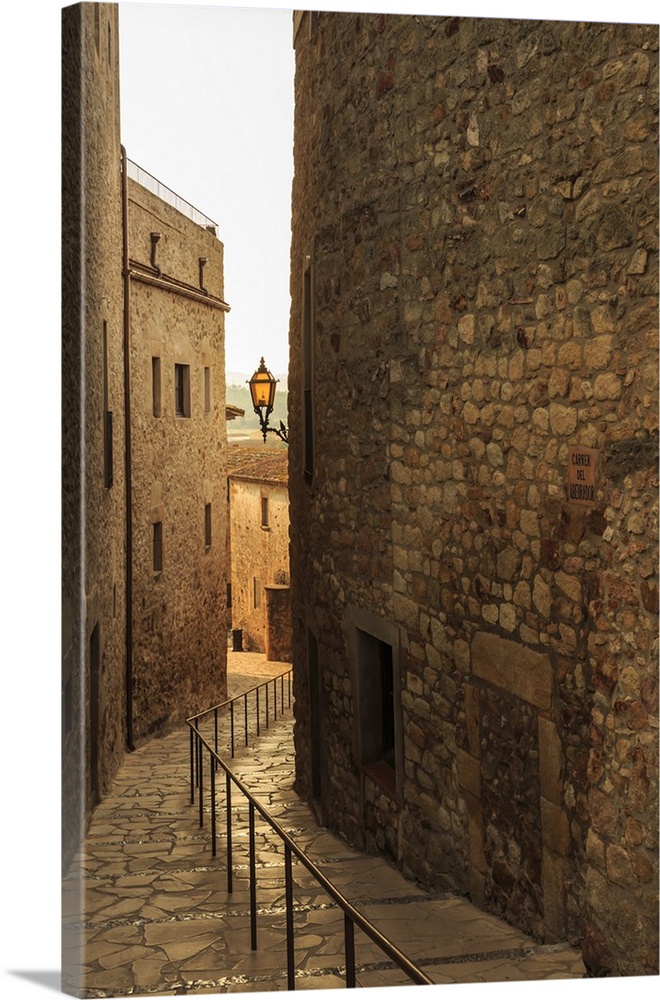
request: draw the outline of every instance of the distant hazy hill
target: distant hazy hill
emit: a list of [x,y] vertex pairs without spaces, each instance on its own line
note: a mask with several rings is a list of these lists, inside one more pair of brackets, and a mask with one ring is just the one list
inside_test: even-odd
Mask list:
[[[247,373],[226,371],[225,375],[226,379],[226,385],[245,386],[252,376],[253,372]],[[277,391],[287,390],[287,373],[283,374],[273,373],[278,382]]]

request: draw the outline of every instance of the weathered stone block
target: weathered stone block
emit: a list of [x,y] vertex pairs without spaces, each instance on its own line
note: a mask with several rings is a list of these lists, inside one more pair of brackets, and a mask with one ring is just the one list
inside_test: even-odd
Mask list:
[[562,801],[564,761],[563,749],[555,724],[549,719],[540,714],[538,721],[539,739],[539,766],[541,795],[550,802],[559,805]]
[[457,748],[456,753],[456,760],[460,784],[463,789],[469,792],[476,797],[480,799],[480,778],[479,761],[474,757]]
[[565,887],[566,863],[563,858],[555,855],[547,849],[543,851],[542,876],[544,927],[546,941],[554,941],[562,939],[565,935]]
[[475,674],[488,682],[509,692],[542,709],[548,709],[551,703],[552,693],[552,672],[549,656],[531,650],[511,640],[503,639],[493,634],[481,632],[477,632],[472,643],[472,665]]
[[488,864],[484,853],[483,842],[483,813],[480,800],[465,790],[464,795],[468,816],[468,829],[471,865],[478,871],[484,874],[488,872]]
[[559,855],[564,856],[569,855],[571,842],[569,823],[563,807],[542,797],[540,802],[541,808],[542,838],[545,846]]

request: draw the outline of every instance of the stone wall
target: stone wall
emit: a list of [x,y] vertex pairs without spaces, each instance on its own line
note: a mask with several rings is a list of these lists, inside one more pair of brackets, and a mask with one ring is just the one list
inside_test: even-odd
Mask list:
[[[390,853],[405,872],[432,887],[460,891],[546,941],[579,941],[591,973],[657,973],[657,488],[658,484],[657,27],[320,13],[295,15],[296,102],[289,425],[297,764],[297,788],[312,795],[308,633],[317,640],[322,690],[324,810],[332,826],[353,840]],[[366,776],[352,740],[356,711],[345,628],[349,608],[364,609],[398,630],[403,751],[393,765],[404,790],[396,795]],[[313,474],[303,449],[313,440]]]
[[[131,179],[129,183],[128,222],[130,281],[133,565],[134,715],[135,737],[138,742],[180,723],[188,716],[222,700],[226,694],[226,593],[228,572],[224,352],[223,245],[214,235]],[[177,415],[175,401],[175,365],[186,365],[188,384],[187,415]],[[154,531],[159,523],[162,534],[162,569],[154,566]],[[159,234],[152,257],[152,233]],[[200,274],[200,257],[207,259]],[[153,359],[157,359],[158,369],[154,376]]]
[[291,663],[292,636],[290,590],[289,586],[272,584],[265,587],[265,631],[264,642],[266,659],[270,661]]
[[119,151],[118,17],[116,4],[78,4],[62,10],[62,614],[62,851],[65,870],[80,841],[94,806],[107,790],[125,751],[126,700],[125,695],[125,508],[123,391],[124,385],[121,256],[121,181]]
[[[243,649],[266,653],[266,586],[289,586],[289,501],[286,482],[279,483],[257,478],[245,479],[237,473],[231,475],[229,480],[231,535],[232,627],[243,631]],[[268,525],[262,525],[262,498],[268,502]]]

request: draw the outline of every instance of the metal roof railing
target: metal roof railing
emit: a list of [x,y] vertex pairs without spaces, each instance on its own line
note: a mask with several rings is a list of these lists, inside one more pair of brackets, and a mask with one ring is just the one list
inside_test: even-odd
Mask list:
[[217,235],[218,224],[173,191],[133,161],[127,158],[127,174],[132,179],[183,214],[196,224]]

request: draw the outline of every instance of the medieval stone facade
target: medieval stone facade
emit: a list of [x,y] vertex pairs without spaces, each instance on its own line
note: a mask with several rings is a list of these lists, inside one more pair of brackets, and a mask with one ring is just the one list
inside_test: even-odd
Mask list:
[[223,247],[209,221],[179,199],[177,208],[129,175],[131,167],[119,140],[118,5],[83,3],[63,9],[63,171],[63,555],[62,559],[63,625],[63,866],[67,866],[81,839],[94,806],[103,797],[125,753],[151,735],[163,732],[226,695],[226,636],[227,526],[224,344]]
[[224,349],[223,248],[217,236],[129,177],[127,210],[130,283],[128,309],[131,334],[131,386],[133,569],[133,715],[136,742],[181,722],[188,716],[222,699],[226,693],[226,588],[228,579]]
[[62,710],[63,861],[69,860],[92,809],[105,792],[124,754],[126,743],[126,557],[125,553],[126,493],[124,470],[124,382],[122,247],[122,197],[119,130],[118,21],[116,4],[87,4],[64,8],[62,26],[62,449],[62,579],[63,643]]
[[657,973],[658,469],[658,30],[651,26],[305,12],[295,14],[296,88],[289,427],[297,783],[331,825],[355,842],[388,854],[406,873],[428,886],[462,893],[545,941],[579,941],[592,974]]
[[286,449],[231,446],[228,451],[228,482],[230,521],[231,602],[231,623],[233,629],[242,630],[242,648],[265,653],[268,659],[291,662],[291,626],[289,576],[289,532],[288,453]]

